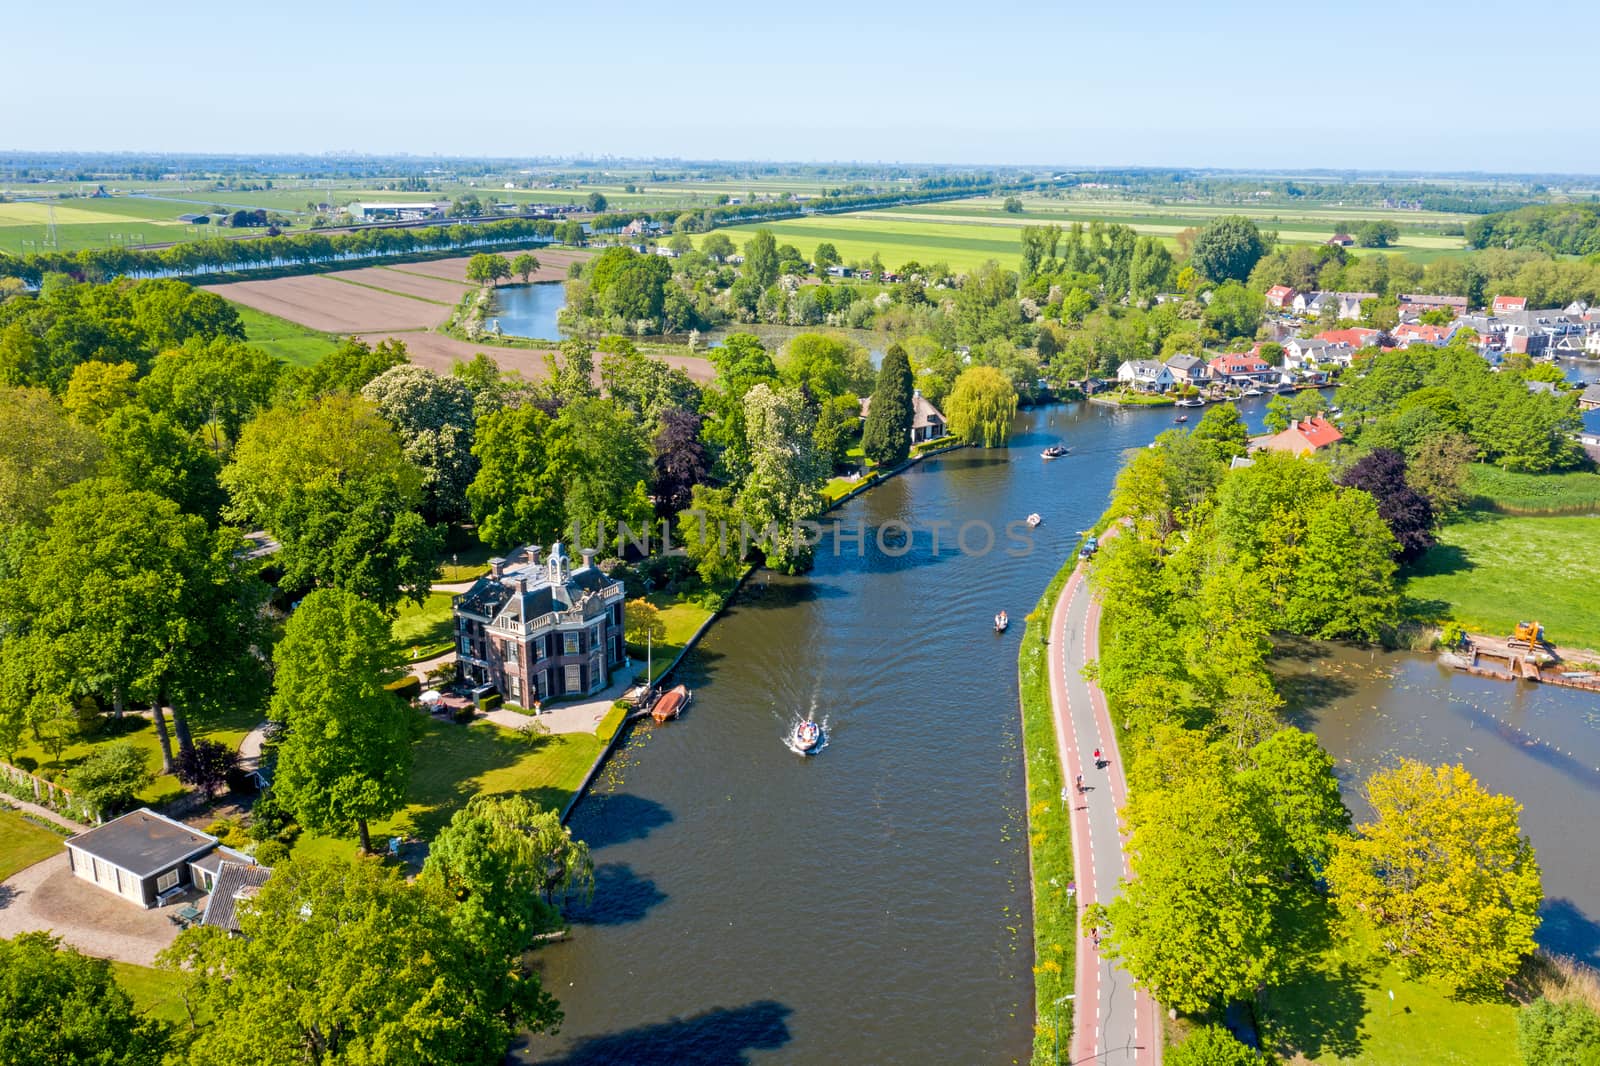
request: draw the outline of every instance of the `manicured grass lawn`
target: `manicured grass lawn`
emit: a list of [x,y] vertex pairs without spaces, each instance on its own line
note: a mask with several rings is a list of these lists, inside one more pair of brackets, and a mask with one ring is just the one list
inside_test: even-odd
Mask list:
[[452,537],[459,535],[463,538],[461,542],[449,544],[439,557],[440,575],[435,581],[442,583],[454,583],[473,580],[487,573],[489,569],[488,560],[501,552],[481,543],[470,532],[462,534],[453,530]]
[[1478,632],[1505,636],[1518,620],[1536,619],[1544,624],[1548,639],[1559,645],[1600,650],[1600,615],[1595,612],[1590,594],[1600,576],[1600,518],[1578,516],[1556,517],[1516,517],[1484,512],[1468,512],[1439,531],[1439,543],[1410,570],[1403,591],[1415,604],[1416,613],[1433,620],[1455,620]]
[[[653,592],[645,598],[656,607],[666,628],[666,634],[663,640],[655,642],[652,653],[652,680],[662,674],[682,650],[698,628],[713,613],[698,603],[685,601],[673,594],[665,592]],[[633,649],[636,657],[642,654],[643,649]]]
[[[431,840],[457,810],[476,794],[526,794],[546,808],[559,810],[573,794],[601,750],[601,742],[590,734],[560,734],[541,737],[531,743],[514,732],[482,720],[469,726],[429,719],[424,722],[421,735],[414,745],[414,764],[404,807],[394,817],[371,824],[373,841],[400,834]],[[295,854],[350,854],[355,846],[355,838],[317,838],[305,834],[295,843]]]
[[[154,772],[160,768],[160,747],[153,720],[130,712],[119,722],[105,715],[93,735],[65,746],[58,767],[49,751],[25,734],[26,742],[18,747],[16,757],[32,759],[37,765],[36,771],[62,769],[68,771],[89,756],[96,748],[118,740],[127,740],[145,755],[148,767]],[[234,709],[214,723],[191,723],[195,739],[212,739],[235,749],[249,731],[261,722],[262,716],[259,711]],[[174,799],[185,790],[181,782],[171,775],[158,775],[153,783],[135,795],[144,804],[156,806]],[[173,749],[176,754],[177,743],[174,735]],[[168,728],[171,734],[172,724],[169,715]]]
[[1600,511],[1600,474],[1583,471],[1552,474],[1513,473],[1488,464],[1472,464],[1465,489],[1473,497],[1476,506],[1518,514],[1580,513],[1587,511]]
[[1269,992],[1261,1017],[1264,1032],[1277,1043],[1287,1062],[1347,1066],[1407,1066],[1418,1062],[1449,1066],[1500,1066],[1521,1061],[1516,1046],[1516,1006],[1510,999],[1489,1003],[1456,1001],[1428,982],[1407,980],[1385,955],[1375,954],[1376,938],[1359,926],[1340,938],[1296,984]]
[[181,972],[152,968],[113,960],[110,965],[116,981],[131,997],[136,1008],[150,1016],[181,1026],[187,1026],[189,1018],[183,999],[183,990],[188,978]]
[[51,856],[61,849],[64,837],[25,818],[17,811],[0,807],[0,881],[4,881],[19,871]]
[[453,594],[446,592],[430,592],[424,604],[420,606],[410,601],[403,603],[392,626],[393,637],[403,653],[412,659],[414,648],[419,656],[432,648],[447,647],[453,642],[454,622],[451,609]]
[[336,338],[243,305],[235,303],[234,307],[244,325],[248,342],[291,366],[313,366],[336,348],[338,343]]
[[[1060,799],[1065,782],[1055,737],[1049,687],[1047,638],[1051,611],[1075,564],[1070,559],[1056,575],[1027,619],[1018,661],[1028,799],[1029,854],[1032,878],[1036,1015],[1032,1062],[1041,1064],[1055,1061],[1057,1000],[1074,990],[1077,933],[1075,902],[1066,895],[1066,886],[1074,880],[1071,846],[1069,811]],[[1060,1010],[1060,1046],[1070,1048],[1071,1004],[1064,1004]]]

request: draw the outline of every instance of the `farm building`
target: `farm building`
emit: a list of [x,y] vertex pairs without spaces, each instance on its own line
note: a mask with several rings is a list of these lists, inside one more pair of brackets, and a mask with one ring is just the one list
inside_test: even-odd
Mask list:
[[67,840],[66,847],[70,866],[75,875],[148,909],[190,888],[209,891],[224,860],[249,864],[249,857],[220,845],[217,839],[143,807]]
[[354,222],[365,222],[394,220],[401,221],[416,221],[443,217],[448,207],[448,203],[416,202],[394,203],[354,202],[346,206],[345,210]]

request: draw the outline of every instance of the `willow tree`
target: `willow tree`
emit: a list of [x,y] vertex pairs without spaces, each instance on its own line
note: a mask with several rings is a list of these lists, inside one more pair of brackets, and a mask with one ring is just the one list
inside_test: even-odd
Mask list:
[[1009,435],[1010,423],[1016,412],[1018,400],[1015,388],[1002,372],[993,367],[976,366],[963,371],[956,380],[946,401],[945,413],[951,433],[969,444],[993,447],[1003,444]]
[[862,448],[866,457],[881,466],[891,466],[904,461],[908,455],[913,417],[913,380],[907,353],[899,344],[894,344],[886,352],[878,376],[862,435]]

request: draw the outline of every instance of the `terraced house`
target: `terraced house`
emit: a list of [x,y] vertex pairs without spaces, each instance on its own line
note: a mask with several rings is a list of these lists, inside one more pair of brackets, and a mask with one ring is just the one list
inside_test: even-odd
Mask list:
[[476,685],[493,685],[508,702],[529,707],[534,701],[590,694],[608,686],[612,671],[625,665],[623,585],[593,565],[593,551],[582,551],[582,564],[574,570],[562,544],[553,545],[549,559],[542,562],[539,546],[529,546],[490,561],[491,572],[454,600],[459,668],[464,679]]

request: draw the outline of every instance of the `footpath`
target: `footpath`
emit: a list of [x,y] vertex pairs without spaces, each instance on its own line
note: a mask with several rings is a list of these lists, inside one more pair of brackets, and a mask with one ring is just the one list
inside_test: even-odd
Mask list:
[[[1093,903],[1111,900],[1118,892],[1120,879],[1132,876],[1118,814],[1127,799],[1126,779],[1102,691],[1083,677],[1082,667],[1098,657],[1099,604],[1088,587],[1086,566],[1078,564],[1052,611],[1049,641],[1050,684],[1054,724],[1065,784],[1062,801],[1072,805],[1071,828],[1081,940],[1076,955],[1074,1022],[1070,1062],[1158,1066],[1161,1059],[1159,1007],[1148,993],[1137,989],[1121,964],[1102,957],[1083,925],[1083,910]],[[1094,751],[1100,751],[1102,766],[1095,766]],[[1080,777],[1085,791],[1076,790]]]

